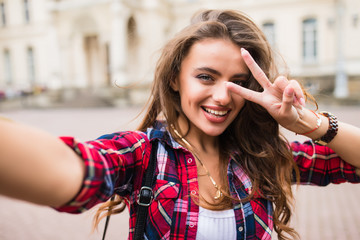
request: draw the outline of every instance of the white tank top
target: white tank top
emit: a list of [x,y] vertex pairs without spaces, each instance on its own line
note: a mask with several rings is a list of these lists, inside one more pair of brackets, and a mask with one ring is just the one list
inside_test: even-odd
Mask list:
[[236,223],[234,211],[233,209],[218,211],[209,210],[201,207],[199,207],[199,215],[197,232],[196,239],[199,240],[222,240],[220,239],[232,240],[236,239]]

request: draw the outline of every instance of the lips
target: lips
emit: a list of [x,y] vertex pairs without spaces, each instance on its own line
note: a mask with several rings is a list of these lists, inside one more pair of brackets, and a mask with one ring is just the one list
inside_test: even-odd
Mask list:
[[204,114],[208,121],[215,123],[221,123],[225,121],[228,117],[231,110],[232,109],[228,109],[216,107],[208,107],[202,106],[203,111],[204,109]]

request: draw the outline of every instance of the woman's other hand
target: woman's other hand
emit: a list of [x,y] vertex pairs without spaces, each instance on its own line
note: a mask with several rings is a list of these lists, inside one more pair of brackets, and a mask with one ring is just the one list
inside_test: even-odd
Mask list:
[[258,65],[247,50],[241,49],[243,59],[254,77],[264,90],[261,92],[254,91],[240,86],[230,82],[227,83],[228,89],[234,93],[241,96],[247,100],[258,104],[265,108],[274,119],[281,125],[289,130],[293,130],[297,122],[301,117],[303,113],[303,107],[305,104],[304,95],[299,83],[295,80],[288,80],[286,77],[282,76],[277,77],[273,83],[268,78],[261,68]]

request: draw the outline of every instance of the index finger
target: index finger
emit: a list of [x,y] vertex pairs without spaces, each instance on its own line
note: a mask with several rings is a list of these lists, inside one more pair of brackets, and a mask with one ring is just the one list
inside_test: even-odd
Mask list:
[[255,61],[248,51],[246,49],[242,48],[241,49],[241,54],[246,64],[254,77],[261,86],[265,89],[270,87],[271,85],[271,83],[264,72]]

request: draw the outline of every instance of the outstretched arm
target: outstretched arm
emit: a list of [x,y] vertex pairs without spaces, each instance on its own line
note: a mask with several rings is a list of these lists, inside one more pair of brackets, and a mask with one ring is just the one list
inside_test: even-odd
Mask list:
[[[316,130],[311,132],[317,125],[318,117],[311,111],[305,108],[305,104],[303,92],[297,81],[293,80],[289,80],[283,76],[278,77],[273,83],[268,79],[266,75],[254,60],[247,50],[242,49],[242,56],[249,69],[254,77],[263,88],[264,92],[256,92],[245,88],[230,82],[226,83],[229,90],[239,95],[248,100],[258,104],[265,108],[269,113],[280,125],[293,132],[300,134],[309,133],[305,135],[315,140],[323,136],[328,131],[329,121],[325,116],[319,115],[322,121],[320,125]],[[356,167],[360,169],[360,129],[354,126],[344,123],[339,122],[339,126],[338,133],[328,145],[331,148],[344,160]]]
[[77,193],[81,187],[85,172],[85,168],[83,162],[75,152],[64,144],[61,140],[43,131],[36,129],[0,118],[0,194],[28,201],[39,204],[49,205],[54,207],[62,205],[71,200]]

